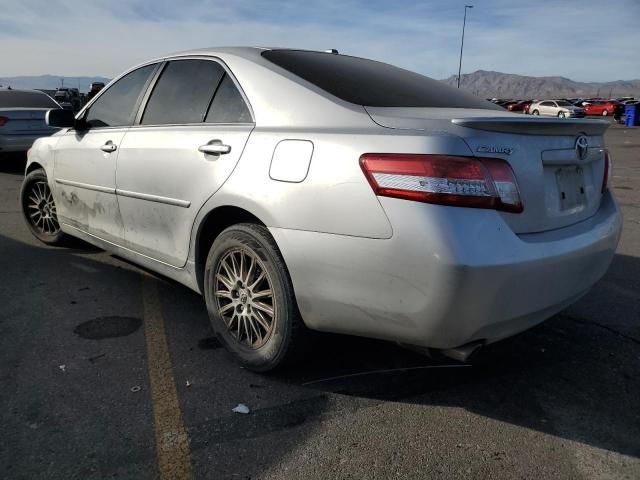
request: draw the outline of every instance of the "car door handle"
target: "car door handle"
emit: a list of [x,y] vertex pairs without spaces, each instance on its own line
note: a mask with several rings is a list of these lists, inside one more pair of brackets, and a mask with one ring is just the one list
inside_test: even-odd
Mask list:
[[203,152],[201,153],[216,155],[227,154],[231,152],[231,146],[220,143],[215,141],[208,144],[202,145],[198,147],[198,151]]
[[117,148],[117,146],[111,141],[107,141],[105,144],[100,147],[101,150],[108,153],[114,152]]

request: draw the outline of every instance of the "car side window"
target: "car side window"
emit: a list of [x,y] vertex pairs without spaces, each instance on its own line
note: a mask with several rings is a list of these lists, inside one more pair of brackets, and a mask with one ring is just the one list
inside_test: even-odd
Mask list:
[[157,65],[151,64],[140,68],[124,76],[105,91],[88,110],[85,116],[85,121],[92,127],[107,127],[130,126],[134,121],[139,103],[150,77]]
[[205,121],[208,123],[250,123],[253,121],[249,109],[240,93],[229,75],[225,74],[216,92],[206,117]]
[[140,124],[150,125],[173,124],[190,124],[203,122],[211,100],[225,73],[223,68],[216,62],[207,60],[189,60],[171,60],[163,70],[150,96]]

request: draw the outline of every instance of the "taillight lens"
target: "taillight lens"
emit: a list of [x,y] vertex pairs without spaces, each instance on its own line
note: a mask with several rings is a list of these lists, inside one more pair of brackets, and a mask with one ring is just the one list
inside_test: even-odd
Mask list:
[[9,120],[8,117],[2,116],[0,116],[0,127],[4,126],[8,121]]
[[404,154],[376,154],[368,153],[360,157],[361,167],[376,195],[444,205],[494,209],[517,213],[523,212],[523,208],[516,180],[510,165],[504,160],[442,155]]
[[610,180],[612,173],[612,160],[609,151],[605,150],[604,153],[604,167],[603,180],[602,185],[601,192],[604,193],[608,190],[608,184]]

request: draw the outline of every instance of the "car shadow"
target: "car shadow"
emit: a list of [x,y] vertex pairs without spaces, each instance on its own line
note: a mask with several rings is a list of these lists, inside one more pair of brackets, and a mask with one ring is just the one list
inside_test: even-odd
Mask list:
[[625,255],[616,255],[609,273],[578,303],[536,327],[517,336],[486,347],[467,366],[451,361],[434,360],[408,351],[387,342],[324,334],[311,357],[303,364],[281,376],[282,380],[324,392],[378,400],[464,408],[473,413],[630,456],[640,457],[640,419],[637,415],[637,401],[640,397],[640,327],[637,321],[640,316],[640,292],[628,287],[638,281],[634,277],[640,270],[640,259]]
[[[335,399],[353,399],[356,408],[365,408],[373,403],[398,402],[426,407],[447,406],[465,409],[471,413],[628,456],[640,457],[640,420],[637,415],[637,400],[640,396],[640,332],[636,321],[640,316],[640,296],[636,287],[640,261],[636,256],[616,255],[610,271],[588,295],[569,309],[521,335],[486,347],[469,366],[422,356],[387,342],[328,334],[318,334],[316,343],[303,362],[280,373],[262,376],[237,368],[221,349],[176,348],[176,337],[183,335],[185,344],[194,346],[209,331],[205,306],[193,292],[172,282],[164,282],[163,298],[175,314],[165,312],[174,369],[199,369],[204,378],[212,378],[210,386],[178,388],[191,438],[196,465],[206,469],[207,450],[214,447],[223,453],[215,466],[237,468],[233,453],[244,444],[260,443],[266,432],[292,431],[264,448],[263,460],[243,462],[243,473],[250,475],[263,473],[267,463],[279,462],[304,441],[301,437],[315,434],[318,419],[338,414]],[[72,268],[95,272],[90,275],[100,288],[109,288],[107,278],[119,268],[88,255],[82,244],[70,250],[33,247],[0,235],[0,246],[9,258],[20,258],[24,263],[21,268],[40,268],[54,273]],[[208,415],[206,406],[216,395],[221,378],[234,378],[225,388],[234,392],[234,398],[246,398],[252,388],[273,400],[273,404],[246,417],[230,414],[201,422]],[[137,282],[138,274],[128,270],[119,274],[120,281]],[[294,400],[300,391],[304,394],[300,400]]]

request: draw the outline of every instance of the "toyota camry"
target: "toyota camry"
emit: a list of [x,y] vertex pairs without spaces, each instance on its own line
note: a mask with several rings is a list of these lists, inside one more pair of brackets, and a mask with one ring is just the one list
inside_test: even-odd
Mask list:
[[20,202],[32,234],[47,244],[62,245],[69,236],[80,238],[185,285],[204,296],[212,327],[221,341],[245,367],[265,372],[304,356],[312,330],[379,338],[423,350],[434,349],[463,360],[478,347],[514,335],[549,318],[585,294],[608,269],[622,231],[619,211],[609,187],[611,160],[602,138],[608,123],[597,120],[524,117],[419,74],[379,62],[337,53],[286,49],[216,48],[174,54],[138,65],[117,77],[76,115],[61,109],[48,111],[47,124],[63,129],[53,136],[37,140],[30,151]]

